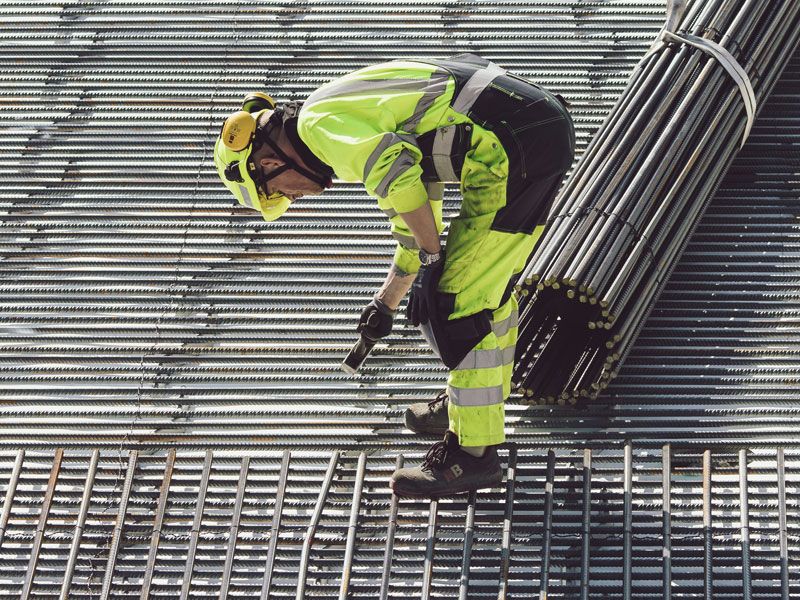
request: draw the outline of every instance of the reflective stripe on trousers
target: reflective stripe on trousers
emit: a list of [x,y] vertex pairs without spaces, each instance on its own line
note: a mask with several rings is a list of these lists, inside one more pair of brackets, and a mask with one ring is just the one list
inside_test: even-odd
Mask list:
[[[468,446],[496,445],[505,441],[504,428],[504,402],[510,393],[511,379],[518,328],[518,306],[514,295],[492,314],[493,329],[462,361],[456,368],[450,371],[448,382],[450,429],[458,435],[460,444]],[[438,352],[427,323],[420,328],[434,350]]]

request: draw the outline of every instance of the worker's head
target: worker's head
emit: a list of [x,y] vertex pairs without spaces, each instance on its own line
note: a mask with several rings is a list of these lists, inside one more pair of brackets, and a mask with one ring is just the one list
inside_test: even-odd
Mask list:
[[226,119],[215,145],[214,159],[220,178],[242,205],[259,210],[266,221],[275,220],[284,213],[293,200],[307,194],[316,194],[332,184],[329,174],[319,172],[308,162],[315,162],[297,135],[296,128],[296,116],[301,104],[292,102],[279,107],[267,94],[253,93],[247,95],[241,109]]

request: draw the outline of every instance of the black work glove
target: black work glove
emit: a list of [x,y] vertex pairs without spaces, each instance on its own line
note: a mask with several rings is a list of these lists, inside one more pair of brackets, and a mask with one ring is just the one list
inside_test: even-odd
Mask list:
[[368,339],[374,341],[387,336],[391,332],[393,323],[393,318],[396,311],[390,309],[385,303],[380,300],[374,298],[362,311],[357,329],[358,333]]
[[439,281],[443,272],[445,260],[444,250],[440,250],[440,259],[428,265],[422,265],[412,286],[406,313],[407,319],[415,326],[428,322],[432,313],[436,310],[436,295]]

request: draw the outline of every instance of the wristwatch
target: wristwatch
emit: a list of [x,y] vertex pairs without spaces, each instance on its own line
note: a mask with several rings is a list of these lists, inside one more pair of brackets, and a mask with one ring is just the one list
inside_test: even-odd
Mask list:
[[426,252],[424,249],[419,249],[419,257],[422,265],[430,265],[437,262],[441,259],[441,252],[431,253]]

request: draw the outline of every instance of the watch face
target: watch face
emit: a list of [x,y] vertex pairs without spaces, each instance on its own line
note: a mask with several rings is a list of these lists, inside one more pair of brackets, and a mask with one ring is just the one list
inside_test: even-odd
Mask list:
[[439,253],[430,254],[423,250],[420,250],[419,253],[420,260],[422,264],[427,265],[439,259]]

